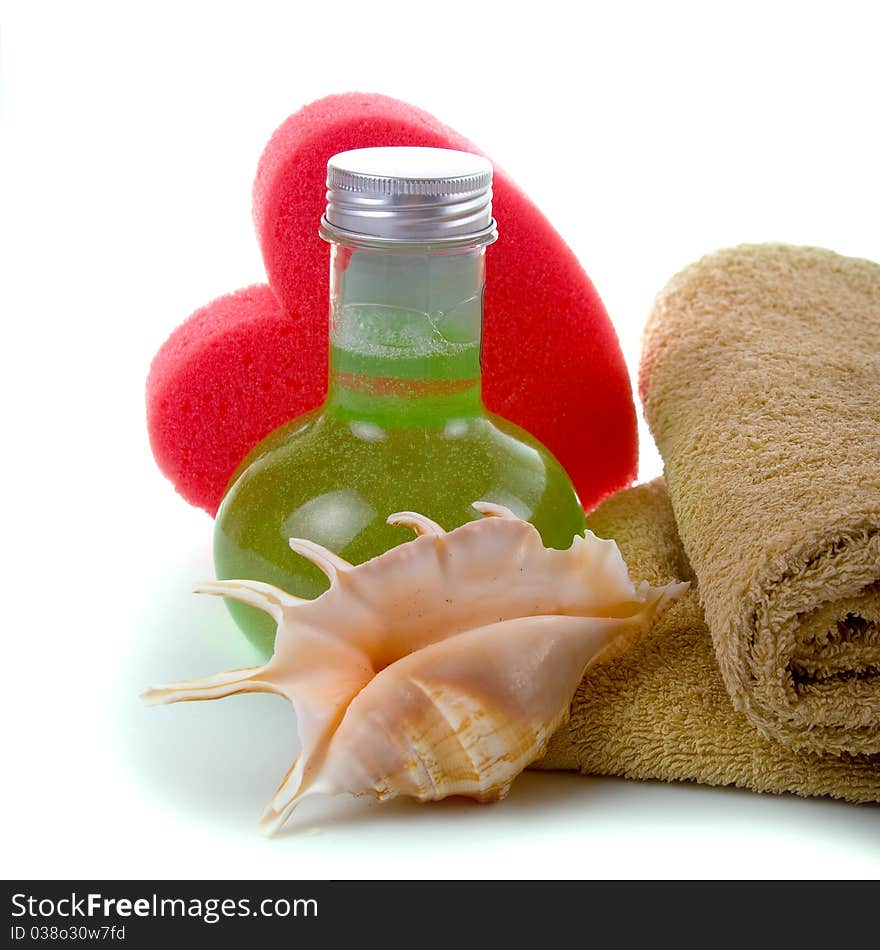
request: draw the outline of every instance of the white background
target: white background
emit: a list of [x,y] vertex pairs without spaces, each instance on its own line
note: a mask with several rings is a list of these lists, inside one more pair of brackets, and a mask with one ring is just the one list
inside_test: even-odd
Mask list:
[[[294,724],[286,704],[266,696],[148,710],[135,697],[146,684],[254,662],[218,601],[191,596],[192,583],[211,576],[209,518],[181,501],[152,462],[145,432],[142,388],[152,354],[178,322],[214,296],[263,278],[250,218],[250,186],[260,151],[276,125],[302,104],[331,92],[361,90],[397,95],[436,114],[492,154],[541,206],[582,259],[613,317],[632,368],[650,298],[678,268],[717,246],[764,239],[816,244],[880,260],[878,6],[866,3],[523,3],[507,2],[264,4],[31,3],[5,5],[2,69],[2,480],[3,686],[2,871],[5,876],[263,877],[458,876],[876,876],[880,870],[878,809],[689,786],[650,785],[564,775],[524,775],[502,805],[377,803],[340,799],[306,803],[286,835],[265,841],[255,827],[259,813],[294,754]],[[643,478],[660,471],[648,440],[643,443]]]

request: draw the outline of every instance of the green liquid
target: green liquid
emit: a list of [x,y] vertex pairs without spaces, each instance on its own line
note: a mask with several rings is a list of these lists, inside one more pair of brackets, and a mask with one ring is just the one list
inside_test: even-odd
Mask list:
[[[327,588],[327,579],[318,569],[289,549],[288,538],[301,537],[320,543],[356,565],[414,537],[410,530],[385,524],[390,513],[407,510],[423,513],[448,530],[481,516],[470,506],[475,500],[501,503],[536,525],[548,547],[565,548],[586,528],[583,511],[565,470],[539,442],[513,424],[487,412],[480,401],[479,344],[436,331],[436,323],[402,316],[396,325],[385,313],[383,339],[376,341],[360,326],[352,339],[338,338],[331,350],[331,387],[325,407],[274,430],[244,461],[232,481],[217,516],[214,551],[217,577],[265,580],[301,597],[314,598]],[[229,600],[230,611],[245,634],[266,656],[271,652],[276,628],[269,616]]]
[[427,314],[360,306],[348,308],[341,330],[330,349],[330,363],[333,368],[330,397],[330,411],[338,418],[365,420],[391,427],[423,426],[427,428],[442,426],[449,419],[468,417],[484,412],[480,399],[480,347],[467,327],[452,322],[431,320]]

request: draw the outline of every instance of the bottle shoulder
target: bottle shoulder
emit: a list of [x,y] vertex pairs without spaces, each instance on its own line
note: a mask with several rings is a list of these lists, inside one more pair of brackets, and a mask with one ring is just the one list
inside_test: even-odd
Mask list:
[[278,426],[256,444],[239,463],[230,479],[226,490],[226,494],[243,473],[249,470],[258,462],[268,456],[279,451],[284,451],[284,447],[293,443],[305,434],[311,431],[322,417],[322,406],[298,416]]
[[577,498],[563,467],[543,445],[519,428],[500,417],[489,414],[449,420],[442,426],[427,428],[382,427],[370,422],[345,420],[320,412],[303,417],[272,433],[245,460],[228,488],[219,517],[222,521],[233,508],[291,510],[309,498],[324,494],[353,490],[390,513],[442,497],[457,498],[464,505],[479,500],[528,499],[528,504],[507,505],[522,514],[532,510],[544,496]]
[[558,465],[554,457],[542,443],[520,427],[495,413],[485,412],[458,418],[450,418],[441,424],[429,426],[397,426],[377,423],[368,419],[356,420],[337,417],[320,407],[277,428],[256,445],[238,467],[230,483],[230,487],[245,473],[252,475],[278,467],[285,468],[299,463],[311,465],[320,460],[329,468],[337,458],[347,461],[355,459],[362,464],[419,457],[423,460],[446,454],[502,459],[509,454],[513,461]]

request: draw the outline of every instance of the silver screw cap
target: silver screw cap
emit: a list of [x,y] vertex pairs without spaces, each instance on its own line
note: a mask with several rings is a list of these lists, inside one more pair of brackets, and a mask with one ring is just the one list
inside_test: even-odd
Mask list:
[[347,151],[334,155],[327,164],[327,208],[319,232],[325,240],[377,247],[406,244],[435,244],[452,247],[489,244],[497,238],[496,224],[492,216],[492,165],[487,159],[467,152],[429,147],[374,147]]

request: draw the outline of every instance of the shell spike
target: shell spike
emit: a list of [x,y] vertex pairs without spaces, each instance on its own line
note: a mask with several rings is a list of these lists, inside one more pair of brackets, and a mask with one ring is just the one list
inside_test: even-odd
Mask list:
[[333,552],[319,544],[305,539],[295,538],[289,538],[289,545],[292,550],[304,557],[320,569],[332,583],[338,575],[346,572],[353,568],[351,564]]
[[290,594],[270,584],[257,581],[232,579],[199,583],[194,589],[194,593],[227,597],[260,609],[270,615],[279,625],[282,621],[284,609],[295,607],[308,601]]
[[440,525],[428,517],[414,512],[405,511],[392,514],[386,519],[386,523],[393,526],[409,527],[419,536],[442,536],[447,533]]
[[210,700],[247,692],[266,692],[281,693],[280,689],[267,679],[259,679],[266,669],[265,665],[220,673],[198,679],[179,681],[162,686],[149,688],[140,696],[146,705],[157,705],[188,701]]
[[[343,790],[337,787],[329,777],[321,774],[321,763],[309,762],[304,751],[297,758],[286,776],[265,808],[259,822],[260,830],[269,837],[273,836],[284,827],[294,811],[303,799],[316,795],[334,795]],[[326,748],[321,750],[320,759],[326,752]]]
[[472,503],[472,507],[481,514],[488,517],[496,517],[509,520],[520,521],[522,520],[510,509],[503,505],[482,501]]
[[314,793],[314,790],[300,789],[280,801],[278,793],[266,807],[259,822],[260,829],[269,837],[273,836],[285,825],[296,806],[305,797]]

